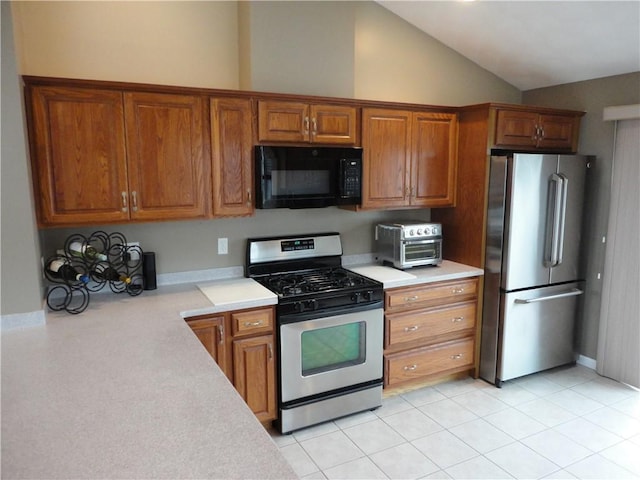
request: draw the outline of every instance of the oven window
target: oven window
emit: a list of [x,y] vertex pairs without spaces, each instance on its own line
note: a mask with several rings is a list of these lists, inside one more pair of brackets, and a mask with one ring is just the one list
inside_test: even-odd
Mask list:
[[410,261],[428,259],[433,259],[438,257],[438,243],[407,243],[405,246],[405,260]]
[[365,359],[366,322],[355,322],[342,325],[306,331],[301,334],[301,341],[302,375],[307,376],[364,363]]

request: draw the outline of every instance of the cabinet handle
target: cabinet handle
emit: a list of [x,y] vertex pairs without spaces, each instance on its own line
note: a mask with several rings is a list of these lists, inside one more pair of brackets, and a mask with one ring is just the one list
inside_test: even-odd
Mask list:
[[456,288],[453,288],[451,293],[458,294],[464,293],[464,288],[460,287]]
[[418,300],[419,297],[416,295],[409,297],[405,297],[404,300],[406,302],[412,302]]
[[248,189],[247,192],[247,204],[250,205],[251,205],[252,201],[252,194],[250,189]]
[[532,140],[537,141],[537,140],[539,136],[539,126],[537,125],[535,125],[534,130],[534,132],[532,136]]
[[460,359],[463,357],[463,354],[454,354],[453,356],[452,354],[450,358],[455,360]]
[[403,370],[408,371],[413,371],[417,369],[417,365],[415,364],[407,366],[405,366],[403,368]]
[[463,321],[464,319],[464,317],[462,316],[460,317],[455,317],[450,320],[454,323],[459,323]]
[[273,350],[272,345],[270,342],[268,345],[268,353],[270,361],[272,358],[273,360]]
[[309,134],[309,117],[307,116],[305,116],[304,121],[304,134],[307,135]]
[[246,327],[253,327],[262,325],[262,321],[257,321],[255,322],[245,322],[244,325]]
[[222,325],[218,325],[219,339],[219,344],[223,344],[224,342],[224,328]]
[[540,132],[539,137],[540,139],[544,138],[545,134],[544,128],[542,127],[540,127]]
[[121,192],[122,200],[122,212],[127,212],[128,210],[127,196],[127,192],[123,191]]
[[417,325],[416,325],[409,327],[405,327],[404,330],[406,332],[413,332],[419,329],[419,326]]
[[315,136],[317,133],[317,120],[318,119],[314,118],[312,120],[312,132]]
[[132,197],[132,209],[134,212],[138,211],[137,198],[137,193],[136,191],[132,191],[131,193]]

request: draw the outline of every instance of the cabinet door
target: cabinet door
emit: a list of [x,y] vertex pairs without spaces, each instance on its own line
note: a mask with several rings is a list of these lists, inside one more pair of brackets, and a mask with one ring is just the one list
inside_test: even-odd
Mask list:
[[411,131],[411,112],[397,110],[375,109],[363,109],[362,132],[363,160],[362,208],[389,208],[407,205],[410,191]]
[[124,118],[122,94],[114,91],[78,88],[46,87],[33,87],[30,91],[32,106],[31,144],[32,148],[33,175],[40,224],[48,225],[106,223],[127,220],[130,214],[125,204],[127,189]]
[[213,216],[238,216],[249,215],[253,213],[252,115],[251,101],[247,99],[210,99],[211,128],[213,203]]
[[526,111],[502,110],[497,110],[495,144],[499,147],[535,147],[537,143],[538,133],[538,114]]
[[310,138],[310,129],[309,106],[305,103],[270,101],[258,101],[258,140],[261,142],[265,141],[288,142],[308,142]]
[[315,143],[332,144],[341,144],[352,145],[357,143],[357,115],[356,108],[344,106],[318,105],[312,105],[310,108],[311,126],[311,141]]
[[[540,137],[538,143],[538,147],[543,148],[551,148],[574,151],[577,147],[577,136],[579,117],[566,116],[562,115],[546,115],[540,115],[539,124],[540,130]],[[574,136],[575,138],[575,147],[574,144]]]
[[234,369],[234,381],[236,389],[259,420],[263,422],[276,418],[275,360],[274,355],[274,335],[263,335],[263,336],[234,340],[233,345]]
[[410,204],[415,206],[434,207],[453,206],[455,202],[455,194],[457,163],[457,118],[455,114],[437,113],[416,113],[413,115],[412,134],[411,193]]
[[131,218],[145,220],[179,219],[205,217],[208,213],[210,184],[210,164],[205,155],[204,111],[202,98],[194,96],[130,92],[125,94],[125,114],[126,118],[129,186],[131,202]]
[[225,374],[229,377],[231,373],[227,361],[225,334],[225,325],[224,321],[225,317],[223,315],[207,318],[202,318],[195,320],[187,320],[188,324],[194,333]]

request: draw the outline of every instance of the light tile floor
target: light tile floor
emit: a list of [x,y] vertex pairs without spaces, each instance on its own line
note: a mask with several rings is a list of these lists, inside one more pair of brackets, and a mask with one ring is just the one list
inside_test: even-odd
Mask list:
[[506,382],[500,390],[484,381],[470,378],[441,384],[384,399],[382,407],[284,435],[271,431],[272,437],[297,474],[305,479],[387,479],[452,478],[456,479],[545,478],[617,479],[640,478],[640,392],[624,385],[598,375],[591,369],[577,365],[548,371]]

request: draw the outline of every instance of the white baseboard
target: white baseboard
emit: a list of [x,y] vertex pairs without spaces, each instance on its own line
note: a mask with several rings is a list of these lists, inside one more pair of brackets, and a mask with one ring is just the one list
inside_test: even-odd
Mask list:
[[3,332],[10,330],[21,328],[25,328],[45,325],[46,321],[44,310],[31,312],[14,314],[0,315],[0,331]]
[[582,355],[579,355],[577,362],[577,364],[584,366],[591,369],[596,370],[597,363],[596,360]]

